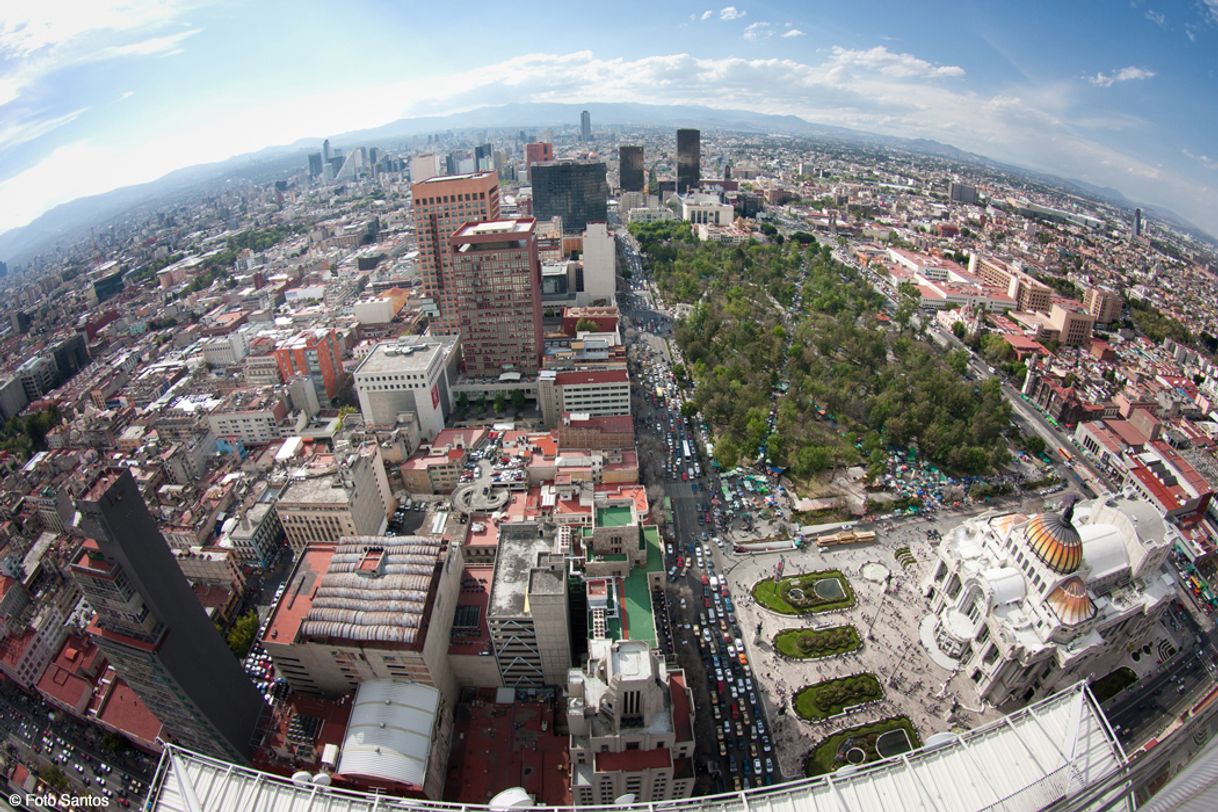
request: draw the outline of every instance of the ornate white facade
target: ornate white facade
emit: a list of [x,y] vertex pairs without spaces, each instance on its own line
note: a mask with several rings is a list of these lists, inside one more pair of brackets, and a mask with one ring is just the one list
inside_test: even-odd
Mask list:
[[943,538],[936,562],[923,586],[933,613],[922,622],[921,639],[936,661],[957,666],[970,676],[981,699],[995,705],[1021,704],[1082,679],[1104,676],[1147,634],[1174,595],[1172,577],[1164,565],[1177,534],[1148,502],[1115,497],[1068,506],[1062,514],[987,514],[968,520]]

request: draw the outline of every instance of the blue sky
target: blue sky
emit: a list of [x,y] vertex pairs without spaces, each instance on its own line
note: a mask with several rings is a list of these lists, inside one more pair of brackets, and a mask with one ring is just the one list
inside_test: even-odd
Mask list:
[[24,224],[60,202],[154,179],[173,169],[295,141],[383,124],[398,118],[520,101],[686,103],[777,113],[892,135],[932,138],[1000,159],[1117,188],[1134,199],[1166,205],[1218,235],[1218,0],[1147,0],[983,2],[748,2],[732,5],[677,2],[605,2],[451,3],[350,0],[345,2],[201,0],[8,0],[0,14],[0,232]]

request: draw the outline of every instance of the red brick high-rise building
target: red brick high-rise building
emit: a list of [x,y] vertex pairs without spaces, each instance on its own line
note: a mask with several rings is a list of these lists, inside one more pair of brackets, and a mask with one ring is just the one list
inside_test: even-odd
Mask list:
[[449,238],[465,224],[499,219],[500,205],[498,179],[494,172],[432,178],[412,185],[412,193],[419,254],[419,264],[425,296],[430,300],[430,314],[433,318],[432,331],[437,334],[452,334],[460,331],[450,274]]
[[467,372],[474,376],[497,376],[508,369],[531,374],[538,371],[543,348],[540,266],[533,218],[520,218],[467,224],[450,237],[452,266],[463,358]]
[[552,143],[546,142],[535,142],[525,144],[526,179],[531,177],[530,167],[536,163],[541,163],[550,162],[554,160]]
[[287,381],[296,375],[305,375],[309,377],[320,401],[327,402],[338,394],[344,382],[345,375],[342,364],[342,355],[335,330],[309,329],[278,345],[274,351],[276,362],[283,380]]

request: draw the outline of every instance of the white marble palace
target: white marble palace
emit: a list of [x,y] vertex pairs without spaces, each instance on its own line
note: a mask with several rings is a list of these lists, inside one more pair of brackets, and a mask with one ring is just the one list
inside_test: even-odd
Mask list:
[[921,622],[920,638],[934,660],[969,674],[981,699],[995,706],[1020,705],[1082,679],[1103,676],[1144,639],[1174,595],[1173,581],[1165,565],[1177,533],[1148,502],[1111,496],[1067,506],[1063,512],[1034,515],[988,513],[966,521],[944,537],[923,591],[931,603],[931,614]]

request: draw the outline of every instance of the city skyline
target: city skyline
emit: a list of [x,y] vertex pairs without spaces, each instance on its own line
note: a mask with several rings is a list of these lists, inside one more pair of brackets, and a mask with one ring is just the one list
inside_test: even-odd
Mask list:
[[493,35],[501,50],[472,60],[452,36],[420,37],[413,32],[443,28],[439,10],[412,9],[410,15],[367,3],[346,8],[349,34],[319,7],[267,3],[248,10],[226,2],[133,2],[26,8],[0,27],[0,232],[26,224],[59,203],[160,177],[172,170],[297,141],[381,125],[404,117],[436,115],[513,102],[693,104],[799,116],[811,122],[891,135],[938,140],[991,158],[1118,189],[1132,199],[1171,208],[1215,234],[1218,218],[1206,205],[1218,179],[1218,110],[1211,104],[1217,79],[1208,57],[1218,36],[1218,1],[1073,5],[1040,15],[1021,8],[978,10],[960,3],[938,3],[936,8],[806,8],[794,3],[648,6],[647,27],[626,26],[641,14],[613,15],[582,32],[556,6],[537,9],[560,32],[515,28],[509,45],[501,35],[509,10],[487,7],[460,36],[472,40]]

